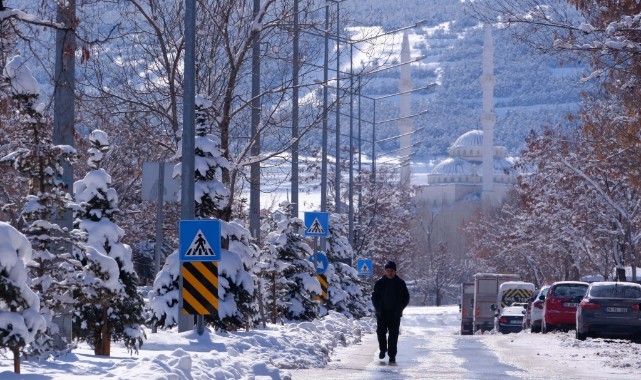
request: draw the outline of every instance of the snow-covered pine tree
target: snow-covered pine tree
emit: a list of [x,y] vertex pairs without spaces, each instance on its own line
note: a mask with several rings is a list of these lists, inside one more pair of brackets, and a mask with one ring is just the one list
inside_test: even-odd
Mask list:
[[230,330],[235,329],[247,324],[257,325],[259,316],[256,291],[257,269],[256,265],[259,249],[252,241],[251,233],[240,220],[226,222],[221,220],[222,227],[221,232],[223,243],[219,265],[219,305],[218,318],[208,320],[217,328]]
[[144,300],[137,290],[137,276],[133,268],[130,247],[121,241],[124,231],[113,221],[117,212],[118,197],[115,189],[110,187],[111,178],[105,170],[100,167],[100,163],[109,146],[107,135],[103,131],[95,130],[89,136],[90,143],[88,164],[92,170],[84,178],[74,183],[74,194],[79,205],[75,222],[78,228],[86,234],[86,256],[80,257],[85,269],[81,288],[74,293],[78,300],[74,314],[74,336],[93,345],[96,355],[110,356],[110,340],[123,341],[128,350],[137,352],[145,337],[142,329]]
[[[241,327],[247,323],[254,323],[258,313],[255,298],[255,276],[253,272],[258,254],[258,249],[251,241],[251,233],[240,221],[227,222],[221,219],[221,260],[218,264],[219,294],[219,305],[218,316],[206,316],[205,321],[218,329],[233,330]],[[197,95],[196,99],[195,150],[195,218],[200,219],[217,218],[229,199],[229,189],[220,181],[222,170],[229,168],[229,163],[221,153],[219,141],[212,132],[212,128],[206,110],[211,107],[211,102]],[[158,273],[154,282],[154,294],[151,298],[150,306],[151,322],[166,328],[177,324],[178,308],[178,294],[180,267],[178,252],[174,252],[167,260],[162,270]],[[174,176],[181,176],[181,164],[177,164],[174,169]],[[176,158],[182,158],[182,146],[180,143]]]
[[370,300],[371,289],[365,278],[359,277],[357,269],[345,263],[355,259],[353,249],[348,240],[344,235],[346,230],[343,215],[331,214],[329,225],[330,235],[327,239],[327,254],[329,265],[326,275],[328,282],[328,299],[325,305],[329,310],[333,310],[353,318],[360,318],[372,313]]
[[38,297],[29,286],[29,278],[27,273],[26,266],[31,260],[32,248],[27,238],[21,233],[7,223],[0,222],[0,348],[7,348],[13,353],[14,361],[14,372],[20,374],[20,350],[33,341],[37,334],[43,334],[46,329],[46,322],[43,316],[39,313],[40,301]]
[[152,294],[150,296],[149,312],[150,318],[148,323],[156,327],[170,328],[178,324],[180,280],[180,273],[181,265],[178,249],[167,257],[162,269],[158,273],[154,281]]
[[[65,190],[65,184],[61,181],[63,170],[61,163],[65,161],[70,164],[76,157],[76,151],[69,145],[52,145],[52,130],[44,115],[45,104],[39,102],[39,85],[21,56],[15,56],[6,65],[3,73],[4,79],[8,81],[12,99],[15,106],[17,120],[21,127],[13,130],[13,152],[3,157],[0,162],[10,163],[15,170],[29,183],[29,194],[22,198],[18,207],[19,215],[16,224],[25,234],[29,240],[33,250],[32,263],[29,268],[32,279],[32,287],[39,297],[41,304],[41,312],[47,321],[49,337],[58,334],[59,330],[53,320],[61,312],[69,298],[64,295],[69,293],[68,284],[64,279],[72,278],[77,269],[69,252],[64,252],[66,243],[73,244],[75,238],[67,231],[63,231],[57,224],[52,222],[54,210],[63,210],[73,200]],[[34,343],[32,354],[42,355],[46,352],[53,353],[52,340],[42,335]],[[65,350],[65,340],[61,339],[63,346],[57,348]]]
[[261,230],[267,233],[260,259],[260,265],[264,279],[265,289],[261,290],[268,309],[273,311],[274,301],[278,311],[282,311],[285,318],[292,320],[312,320],[318,316],[318,310],[316,298],[321,292],[321,286],[316,278],[313,264],[309,259],[314,252],[305,239],[301,234],[304,230],[304,222],[299,218],[291,216],[292,205],[288,202],[284,202],[279,205],[279,210],[275,211],[268,216]]

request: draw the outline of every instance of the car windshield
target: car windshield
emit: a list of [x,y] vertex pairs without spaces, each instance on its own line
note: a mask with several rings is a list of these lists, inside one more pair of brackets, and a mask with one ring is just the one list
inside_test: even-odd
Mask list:
[[563,284],[555,287],[553,291],[553,297],[568,297],[573,298],[579,296],[583,297],[586,291],[587,287],[586,285],[578,284]]
[[595,297],[620,298],[641,298],[641,287],[613,284],[611,285],[601,285],[593,286],[590,292],[590,296]]

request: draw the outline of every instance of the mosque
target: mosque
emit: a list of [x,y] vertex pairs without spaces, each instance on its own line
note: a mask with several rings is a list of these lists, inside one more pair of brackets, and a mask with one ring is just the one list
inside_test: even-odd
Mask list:
[[449,157],[437,163],[427,177],[427,183],[418,184],[416,195],[417,215],[416,236],[422,236],[424,241],[418,246],[425,247],[433,253],[440,242],[446,243],[449,251],[453,256],[464,259],[466,251],[466,243],[461,228],[463,222],[472,218],[478,213],[499,207],[516,182],[516,178],[512,163],[506,159],[506,148],[493,145],[494,126],[496,121],[494,110],[494,90],[495,80],[493,62],[493,45],[490,25],[485,25],[482,70],[480,80],[483,92],[481,122],[482,130],[471,130],[458,137],[448,149]]

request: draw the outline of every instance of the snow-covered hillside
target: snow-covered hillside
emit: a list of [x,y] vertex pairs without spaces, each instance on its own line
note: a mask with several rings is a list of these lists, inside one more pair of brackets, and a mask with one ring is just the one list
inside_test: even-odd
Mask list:
[[[413,57],[426,56],[421,62],[412,65],[412,75],[415,89],[436,81],[440,85],[433,89],[413,94],[413,114],[423,110],[429,112],[414,119],[414,129],[424,128],[416,134],[414,141],[419,142],[414,160],[421,161],[435,155],[443,155],[456,137],[471,129],[480,128],[481,100],[481,88],[479,80],[481,73],[482,32],[480,24],[467,9],[464,2],[445,0],[400,1],[390,8],[389,2],[372,0],[361,2],[345,2],[346,12],[352,12],[355,25],[381,25],[386,30],[391,30],[426,19],[423,25],[410,31],[410,46]],[[495,111],[497,115],[495,130],[495,143],[506,146],[510,154],[517,155],[524,145],[524,139],[530,130],[564,122],[567,114],[578,110],[582,86],[579,82],[584,67],[565,62],[562,66],[557,58],[538,54],[513,39],[511,30],[501,29],[498,24],[493,33],[495,50]],[[399,70],[389,70],[383,72],[362,91],[373,98],[397,92]],[[398,117],[397,96],[389,99],[377,101],[377,121]],[[377,128],[377,140],[399,134],[393,122]],[[384,152],[398,149],[398,140],[392,140],[380,145]],[[371,102],[363,101],[363,114],[372,115]],[[400,38],[396,38],[395,50],[400,53]]]
[[[415,129],[424,128],[415,134],[414,141],[419,143],[415,149],[414,161],[424,161],[429,158],[446,154],[446,150],[456,137],[469,130],[480,127],[481,101],[481,87],[478,79],[481,73],[482,32],[479,22],[467,8],[465,2],[448,0],[414,0],[391,3],[383,0],[365,0],[340,2],[344,37],[359,39],[354,33],[364,26],[375,27],[384,33],[425,20],[420,27],[409,30],[410,46],[413,58],[424,56],[423,60],[412,65],[412,75],[415,88],[438,82],[438,87],[413,94],[412,112],[429,111],[413,119]],[[577,111],[582,87],[578,80],[585,68],[565,62],[563,67],[555,57],[540,55],[514,40],[511,31],[502,29],[498,25],[494,32],[495,46],[495,73],[496,77],[495,100],[497,119],[495,130],[495,143],[508,147],[508,153],[517,156],[530,129],[538,129],[542,126],[564,122],[568,113]],[[398,92],[399,69],[381,71],[363,89],[362,93],[373,98]],[[119,22],[118,10],[126,5],[120,2],[115,8],[108,6],[105,12],[92,13],[82,17],[84,28],[106,28]],[[398,96],[377,101],[376,121],[398,118]],[[394,52],[391,59],[381,59],[381,65],[397,63],[400,58],[401,33],[394,37],[375,41],[388,45],[376,47],[378,51]],[[377,141],[398,135],[395,123],[377,124]],[[50,93],[47,86],[48,68],[37,67],[37,60],[32,60],[30,64],[44,91]],[[47,50],[49,33],[42,33],[43,41],[19,48],[27,55],[30,49],[37,49],[40,56]],[[379,153],[392,152],[398,149],[398,138],[378,143]],[[371,149],[371,125],[363,123],[363,150],[368,153]],[[362,98],[362,119],[372,121],[373,101]],[[349,53],[346,45],[341,47],[341,69],[349,71]],[[36,4],[26,0],[18,0],[13,5],[35,12]],[[362,57],[354,55],[354,66],[362,64]],[[344,116],[340,122],[345,126],[349,124],[348,116]],[[328,119],[332,129],[335,121],[333,115]],[[347,104],[342,104],[342,111],[347,114]],[[323,12],[318,10],[318,17],[323,18]],[[322,70],[319,69],[318,78],[322,78]],[[345,137],[343,146],[349,145]]]

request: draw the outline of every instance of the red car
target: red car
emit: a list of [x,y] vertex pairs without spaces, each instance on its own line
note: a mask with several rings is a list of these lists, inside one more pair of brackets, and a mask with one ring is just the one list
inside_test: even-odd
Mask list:
[[574,329],[576,324],[576,310],[584,296],[589,285],[588,283],[576,281],[560,281],[552,284],[544,300],[542,324],[541,329],[542,333],[546,333],[557,329],[561,329],[565,330]]

